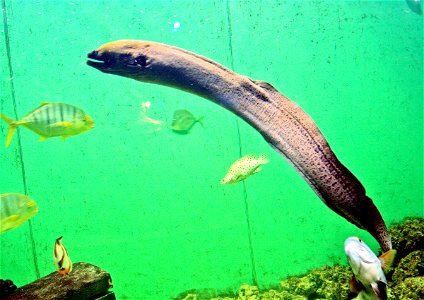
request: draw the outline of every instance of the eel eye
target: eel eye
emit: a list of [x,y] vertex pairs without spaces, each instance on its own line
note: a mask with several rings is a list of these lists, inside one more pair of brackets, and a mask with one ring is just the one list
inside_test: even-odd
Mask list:
[[146,57],[144,56],[140,56],[134,59],[134,65],[141,66],[141,67],[145,67],[147,64]]

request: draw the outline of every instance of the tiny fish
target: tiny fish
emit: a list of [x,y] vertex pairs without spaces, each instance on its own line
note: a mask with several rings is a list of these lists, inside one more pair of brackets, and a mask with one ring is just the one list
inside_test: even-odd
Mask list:
[[9,127],[6,143],[6,147],[8,147],[16,128],[21,125],[40,135],[40,141],[53,137],[60,136],[64,138],[82,133],[83,132],[92,129],[94,126],[94,122],[92,118],[79,108],[65,103],[53,103],[43,102],[41,105],[29,113],[19,121],[14,120],[1,113],[0,114],[1,118],[8,123]]
[[62,243],[62,241],[61,241],[63,237],[59,237],[58,239],[57,237],[54,247],[54,264],[59,274],[63,276],[69,274],[72,270],[72,263],[69,257],[66,249]]
[[358,293],[358,297],[354,299],[364,299],[387,300],[387,282],[384,271],[392,265],[397,250],[390,250],[386,252],[378,258],[373,252],[362,240],[357,237],[349,237],[344,244],[344,248],[350,265],[354,274],[351,281],[351,291]]
[[181,110],[176,110],[174,113],[172,122],[171,127],[172,130],[179,133],[188,133],[195,123],[198,122],[203,126],[202,120],[204,116],[197,118],[195,118],[193,114],[190,112],[184,109],[179,109]]
[[265,154],[261,154],[257,159],[254,154],[250,154],[244,156],[233,163],[230,167],[227,173],[224,178],[219,182],[222,184],[233,184],[246,179],[248,177],[258,172],[262,169],[263,164],[269,163],[269,159]]
[[153,132],[161,130],[163,125],[164,121],[154,119],[149,116],[148,115],[147,113],[151,106],[151,102],[150,101],[146,101],[141,103],[140,119],[139,120],[144,123],[149,124],[154,128],[147,132]]
[[17,193],[7,193],[3,194],[0,194],[0,234],[13,229],[18,227],[28,220],[38,212],[38,208],[36,202],[32,199],[25,195]]

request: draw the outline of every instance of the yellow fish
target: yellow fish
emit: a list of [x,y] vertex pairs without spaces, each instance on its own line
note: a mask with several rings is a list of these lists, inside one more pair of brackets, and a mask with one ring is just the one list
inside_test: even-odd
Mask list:
[[62,243],[61,241],[63,237],[59,237],[58,239],[57,237],[54,247],[54,264],[59,274],[63,276],[69,274],[72,270],[72,263],[69,257],[66,249]]
[[41,105],[29,113],[19,121],[14,120],[1,113],[0,112],[0,117],[9,124],[9,128],[6,143],[6,147],[8,147],[16,128],[21,125],[31,130],[41,136],[40,141],[44,140],[51,137],[61,136],[64,138],[82,133],[83,132],[92,129],[94,126],[94,122],[92,118],[79,108],[65,103],[53,103],[43,102]]
[[15,229],[31,218],[34,215],[38,212],[38,207],[34,200],[22,194],[16,193],[6,193],[4,194],[0,194],[0,233],[3,233],[9,230]]
[[203,126],[203,125],[202,121],[203,117],[197,118],[195,118],[193,114],[187,110],[183,109],[175,110],[171,126],[171,129],[176,132],[181,133],[188,133],[195,123],[198,122]]
[[248,177],[258,172],[262,169],[263,164],[269,163],[269,160],[265,154],[261,154],[257,159],[254,154],[250,154],[244,156],[233,163],[230,167],[227,173],[224,178],[219,182],[222,184],[233,184],[246,179]]

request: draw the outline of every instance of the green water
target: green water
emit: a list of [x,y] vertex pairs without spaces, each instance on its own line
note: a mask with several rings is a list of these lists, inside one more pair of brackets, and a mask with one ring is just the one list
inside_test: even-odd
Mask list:
[[[269,82],[308,112],[325,135],[337,156],[361,181],[388,224],[400,221],[406,216],[423,216],[423,19],[409,9],[404,1],[124,1],[57,1],[1,0],[4,23],[0,22],[0,110],[12,118],[20,118],[44,101],[65,102],[82,108],[94,118],[96,127],[91,131],[66,140],[52,139],[39,143],[33,132],[22,128],[14,137],[9,148],[0,147],[0,193],[21,192],[33,197],[39,205],[39,213],[21,227],[1,235],[0,278],[11,279],[19,286],[55,271],[52,258],[54,240],[61,235],[72,260],[92,263],[111,273],[118,299],[168,299],[186,290],[205,288],[235,292],[242,283],[257,283],[261,289],[277,285],[281,278],[328,264],[346,263],[342,244],[348,236],[358,235],[375,250],[379,247],[373,238],[327,208],[292,167],[265,142],[258,132],[228,111],[204,99],[175,89],[143,83],[102,73],[86,65],[86,53],[107,42],[120,39],[152,40],[180,47],[208,57],[244,75]],[[170,124],[174,110],[184,108],[203,118],[204,128],[197,123],[187,135],[177,135],[167,127],[152,134],[140,120],[140,103],[151,101],[151,116]],[[259,173],[236,185],[219,184],[232,161],[247,153],[267,153],[271,161]],[[7,124],[0,121],[0,145],[6,142]]]

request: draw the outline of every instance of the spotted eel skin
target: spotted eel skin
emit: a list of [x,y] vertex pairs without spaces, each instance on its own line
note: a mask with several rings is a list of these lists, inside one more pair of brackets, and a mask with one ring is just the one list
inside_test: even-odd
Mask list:
[[311,118],[295,103],[283,95],[270,84],[262,81],[255,81],[245,76],[240,75],[207,58],[179,48],[155,42],[132,40],[121,40],[108,43],[89,53],[87,64],[103,72],[126,77],[141,81],[169,86],[195,94],[210,100],[233,112],[259,131],[266,141],[280,154],[286,158],[327,206],[350,222],[367,231],[377,240],[384,251],[392,249],[391,239],[381,215],[371,199],[366,196],[364,188],[357,178],[339,161],[329,146],[325,138]]

